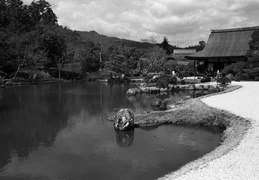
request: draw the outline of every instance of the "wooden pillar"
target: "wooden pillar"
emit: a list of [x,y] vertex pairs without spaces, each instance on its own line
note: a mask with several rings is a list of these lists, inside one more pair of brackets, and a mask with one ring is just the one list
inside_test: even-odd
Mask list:
[[194,58],[194,76],[196,76],[196,60]]

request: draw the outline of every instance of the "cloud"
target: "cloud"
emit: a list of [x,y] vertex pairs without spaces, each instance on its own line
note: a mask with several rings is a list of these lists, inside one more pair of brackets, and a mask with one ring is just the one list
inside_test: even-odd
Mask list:
[[[109,36],[114,36],[138,41],[143,38],[148,38],[148,36],[154,36],[158,42],[162,41],[165,35],[172,45],[177,45],[182,47],[197,44],[201,40],[207,41],[211,29],[217,29],[250,26],[255,26],[259,25],[259,21],[258,17],[259,11],[259,4],[258,0],[183,0],[130,0],[132,1],[124,0],[48,0],[58,18],[59,24],[69,27],[74,30],[79,30],[86,31],[95,30],[99,33]],[[29,0],[23,1],[29,4]]]

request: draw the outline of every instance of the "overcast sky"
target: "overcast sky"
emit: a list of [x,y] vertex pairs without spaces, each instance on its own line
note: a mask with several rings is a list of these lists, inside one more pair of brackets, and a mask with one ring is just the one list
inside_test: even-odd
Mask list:
[[[211,29],[220,29],[236,27],[259,26],[259,0],[45,0],[50,3],[54,12],[57,16],[59,25],[67,26],[74,30],[88,31],[95,30],[100,34],[139,41],[144,38],[152,36],[159,42],[162,42],[165,35],[168,39],[170,44],[182,47],[199,44],[197,43],[203,39],[206,43]],[[22,0],[26,3],[32,2],[32,0]]]

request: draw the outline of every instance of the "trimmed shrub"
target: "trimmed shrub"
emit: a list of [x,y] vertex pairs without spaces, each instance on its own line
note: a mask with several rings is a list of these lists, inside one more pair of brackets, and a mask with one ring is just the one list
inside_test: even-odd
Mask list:
[[169,83],[172,82],[172,77],[169,75],[161,75],[161,76],[157,78],[157,87],[164,88],[168,87]]
[[243,72],[240,72],[235,75],[235,80],[238,81],[245,80],[243,81],[249,80],[249,75],[248,74]]
[[222,70],[222,73],[230,74],[231,73],[235,75],[235,74],[239,72],[247,66],[247,62],[236,62],[238,63],[234,63],[226,67]]
[[181,74],[182,77],[189,77],[191,75],[186,71],[182,71]]
[[201,83],[208,82],[212,81],[210,80],[212,79],[208,76],[204,76],[201,80]]

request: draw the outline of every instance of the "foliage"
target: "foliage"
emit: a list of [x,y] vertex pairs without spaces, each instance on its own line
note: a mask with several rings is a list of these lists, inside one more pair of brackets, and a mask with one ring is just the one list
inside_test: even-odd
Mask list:
[[230,74],[231,73],[234,75],[239,72],[247,66],[247,62],[236,62],[238,63],[234,63],[226,67],[222,70],[222,73]]
[[241,71],[248,75],[248,79],[250,80],[254,80],[258,79],[259,75],[259,67],[255,67],[257,68],[243,69],[245,70]]
[[235,78],[235,80],[256,80],[259,75],[259,63],[253,62],[239,62],[230,65],[223,69],[222,73],[230,74],[231,72]]
[[[79,33],[71,30],[69,28],[58,25],[58,20],[49,3],[44,0],[34,0],[29,5],[25,5],[22,0],[0,0],[0,7],[1,11],[0,22],[0,69],[10,77],[15,78],[20,75],[25,71],[31,73],[30,78],[38,70],[43,70],[57,77],[69,77],[67,71],[71,70],[66,65],[74,63],[80,65],[78,72],[85,74],[95,72],[99,70],[104,70],[113,71],[120,74],[130,75],[134,73],[136,75],[146,74],[147,71],[151,72],[162,71],[165,67],[164,65],[168,50],[170,46],[166,37],[161,44],[157,44],[154,36],[148,39],[149,46],[142,46],[140,48],[128,47],[124,45],[124,40],[120,44],[101,39],[95,40],[91,39],[80,39]],[[179,71],[181,67],[176,67],[174,70]],[[139,44],[145,44],[147,42]],[[146,47],[152,47],[149,49]]]
[[212,81],[210,80],[212,79],[208,76],[204,76],[201,80],[201,83],[208,82]]
[[252,35],[252,37],[251,35],[252,39],[249,43],[249,46],[250,48],[246,55],[249,59],[249,56],[253,62],[254,61],[259,62],[259,31],[255,31]]
[[166,54],[171,54],[170,47],[167,37],[164,37],[164,39],[162,43],[161,44],[161,48],[165,50]]
[[156,40],[153,36],[151,36],[147,39],[141,39],[142,44],[143,43],[147,43],[156,44],[157,41]]
[[218,80],[217,78],[217,83],[220,83],[222,85],[226,85],[231,83],[231,81],[228,77],[224,76],[220,77]]
[[60,27],[56,24],[57,20],[55,15],[51,9],[50,4],[44,0],[33,1],[30,5],[23,5],[23,2],[20,0],[13,1],[11,0],[1,1],[1,3],[0,34],[3,35],[1,39],[0,45],[1,57],[1,65],[4,71],[11,75],[15,78],[21,68],[25,67],[29,67],[36,64],[38,59],[44,60],[48,64],[50,64],[46,61],[52,61],[60,60],[66,53],[66,46],[65,39],[59,32],[52,30],[57,28],[55,27]]
[[100,49],[92,42],[86,42],[81,44],[81,51],[79,53],[79,58],[81,62],[82,66],[82,71],[83,73],[88,72],[94,72],[99,70],[100,66]]
[[171,71],[176,71],[178,66],[178,65],[177,61],[173,60],[168,60],[170,61],[166,61],[163,65],[163,68],[166,69],[170,70]]
[[183,72],[185,73],[181,75],[184,77],[188,77],[186,76],[194,75],[195,74],[194,65],[194,61],[189,63],[188,64],[188,65],[183,67],[183,69],[182,74]]
[[157,78],[157,86],[163,88],[167,88],[169,84],[177,84],[177,78],[175,76],[173,77],[170,75],[161,75],[161,76]]
[[158,47],[154,47],[150,49],[145,53],[144,58],[145,56],[147,63],[145,64],[148,64],[148,67],[145,68],[147,68],[149,72],[155,72],[161,69],[162,66],[166,58],[166,54],[164,50],[162,48]]
[[205,48],[206,42],[202,40],[201,42],[200,40],[198,45],[196,45],[187,47],[186,49],[196,49],[197,52],[203,50]]

